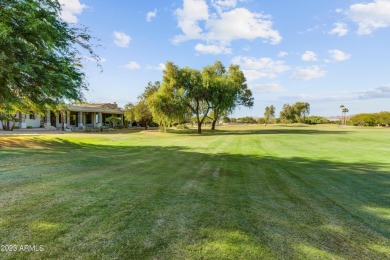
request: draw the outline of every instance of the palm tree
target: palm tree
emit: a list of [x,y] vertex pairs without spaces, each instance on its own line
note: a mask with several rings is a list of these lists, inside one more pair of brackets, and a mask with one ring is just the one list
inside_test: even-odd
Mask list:
[[346,107],[344,105],[340,105],[341,113],[342,111],[341,120],[341,125],[344,125],[344,114],[343,109]]
[[346,119],[347,119],[346,115],[349,111],[349,109],[345,107],[342,109],[342,111],[344,115],[344,125],[346,125]]

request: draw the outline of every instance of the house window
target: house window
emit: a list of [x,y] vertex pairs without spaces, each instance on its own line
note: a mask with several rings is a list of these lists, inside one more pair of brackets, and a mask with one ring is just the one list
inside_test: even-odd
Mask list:
[[32,111],[30,111],[29,114],[29,119],[35,119],[35,113]]

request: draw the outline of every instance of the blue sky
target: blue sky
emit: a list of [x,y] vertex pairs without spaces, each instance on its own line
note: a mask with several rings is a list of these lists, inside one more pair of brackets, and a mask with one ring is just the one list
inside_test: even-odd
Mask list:
[[332,116],[339,115],[341,103],[350,109],[350,113],[390,111],[390,0],[345,0],[341,1],[327,0],[308,1],[304,0],[287,1],[277,0],[185,0],[163,1],[151,0],[145,1],[137,0],[127,1],[59,0],[63,5],[62,18],[67,22],[81,24],[89,27],[93,35],[101,39],[101,46],[95,50],[102,59],[103,73],[88,56],[84,57],[85,69],[91,88],[85,96],[89,102],[116,102],[122,106],[129,102],[135,102],[137,98],[149,81],[161,81],[165,61],[171,61],[180,66],[200,69],[220,59],[227,68],[231,63],[240,65],[254,94],[255,104],[252,109],[240,108],[232,116],[263,116],[265,106],[273,104],[279,112],[283,104],[303,101],[311,103],[311,115]]

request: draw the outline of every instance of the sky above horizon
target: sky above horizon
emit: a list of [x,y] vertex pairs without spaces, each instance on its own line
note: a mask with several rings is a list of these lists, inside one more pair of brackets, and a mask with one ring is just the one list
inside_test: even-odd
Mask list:
[[90,86],[85,96],[88,102],[116,102],[122,107],[129,102],[135,102],[149,82],[161,81],[165,62],[171,61],[179,66],[200,69],[219,60],[227,67],[231,64],[239,64],[256,99],[253,109],[239,108],[233,113],[232,117],[253,116],[262,117],[266,106],[275,105],[277,114],[285,103],[293,104],[298,101],[310,102],[312,115],[329,116],[340,116],[340,105],[345,105],[351,113],[390,111],[390,0],[346,0],[342,1],[328,0],[305,1],[301,0],[290,1],[220,0],[124,1],[60,0],[63,5],[62,18],[70,23],[88,26],[92,35],[100,39],[100,47],[95,49],[101,60],[103,71],[96,67],[96,62],[86,55],[83,57],[86,75]]

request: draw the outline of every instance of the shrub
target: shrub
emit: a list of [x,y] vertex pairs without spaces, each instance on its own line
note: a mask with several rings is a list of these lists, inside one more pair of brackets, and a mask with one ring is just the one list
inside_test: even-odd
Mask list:
[[176,127],[176,129],[189,129],[189,127],[184,124],[178,124]]
[[34,127],[30,126],[25,127],[28,129],[32,129]]

